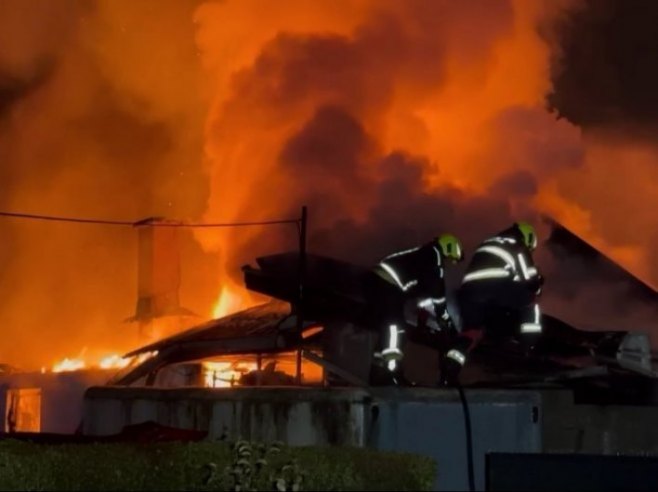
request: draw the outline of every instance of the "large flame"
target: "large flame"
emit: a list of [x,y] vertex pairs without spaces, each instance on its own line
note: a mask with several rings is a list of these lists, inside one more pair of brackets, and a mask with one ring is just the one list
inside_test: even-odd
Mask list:
[[243,308],[245,304],[243,298],[237,290],[234,290],[225,285],[221,289],[218,299],[212,311],[212,317],[216,319],[224,317],[234,313]]
[[[658,151],[654,142],[641,149],[603,136],[584,138],[580,129],[545,110],[545,97],[551,89],[551,60],[559,53],[544,29],[575,0],[282,0],[230,0],[204,3],[157,0],[123,1],[98,0],[91,9],[80,2],[41,2],[37,10],[27,1],[0,2],[0,78],[9,84],[0,107],[0,180],[3,184],[0,209],[130,219],[154,216],[222,222],[296,217],[301,204],[310,204],[310,248],[367,262],[406,243],[422,240],[440,226],[479,240],[514,216],[547,211],[644,278],[658,280],[658,267],[652,264],[658,219],[653,215]],[[102,358],[143,344],[138,326],[121,324],[135,309],[134,229],[4,220],[0,222],[2,265],[0,324],[5,338],[0,361],[37,368],[86,346],[111,349],[98,357],[71,357],[56,368],[125,365],[121,357]],[[194,312],[219,318],[253,304],[242,288],[239,267],[260,254],[297,248],[297,233],[292,225],[202,230],[183,238],[181,301]]]

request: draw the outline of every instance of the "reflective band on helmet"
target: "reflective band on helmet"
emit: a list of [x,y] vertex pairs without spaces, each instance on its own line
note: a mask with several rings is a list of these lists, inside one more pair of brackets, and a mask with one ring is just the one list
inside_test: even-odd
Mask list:
[[542,328],[541,324],[537,323],[523,323],[520,328],[521,332],[525,334],[530,333],[540,333],[542,332]]
[[483,246],[478,248],[475,253],[483,252],[491,254],[497,256],[503,260],[510,268],[514,269],[515,263],[513,256],[508,252],[501,248],[497,246]]
[[447,352],[446,357],[450,358],[450,359],[454,360],[463,366],[465,364],[466,360],[466,356],[461,352],[455,349],[451,349],[451,350]]
[[510,272],[502,268],[488,268],[469,273],[464,276],[463,283],[477,280],[490,279],[501,278],[505,278],[510,276]]

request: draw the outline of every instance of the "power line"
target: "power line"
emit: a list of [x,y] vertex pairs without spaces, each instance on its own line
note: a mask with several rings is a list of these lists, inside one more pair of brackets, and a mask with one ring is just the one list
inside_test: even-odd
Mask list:
[[300,219],[289,219],[258,221],[251,221],[228,223],[188,223],[180,221],[176,221],[160,222],[161,218],[150,218],[138,221],[124,221],[73,217],[57,216],[0,211],[0,217],[34,220],[86,224],[106,225],[130,227],[142,226],[159,227],[173,227],[206,228],[241,227],[254,226],[262,226],[284,224],[298,224]]
[[133,222],[96,219],[92,219],[68,217],[50,216],[24,213],[4,212],[0,212],[0,216],[4,217],[24,219],[48,221],[65,222],[76,223],[109,225],[122,226],[134,226]]
[[267,225],[290,224],[295,224],[299,223],[299,219],[282,219],[280,220],[246,222],[222,223],[170,223],[172,224],[164,223],[153,223],[152,226],[169,227],[189,227],[193,228],[234,227],[238,227]]

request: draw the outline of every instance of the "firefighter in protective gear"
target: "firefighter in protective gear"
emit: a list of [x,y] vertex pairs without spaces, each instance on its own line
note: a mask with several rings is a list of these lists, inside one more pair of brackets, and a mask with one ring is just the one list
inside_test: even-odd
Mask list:
[[534,346],[542,332],[541,315],[537,299],[541,292],[543,280],[534,263],[532,255],[538,244],[537,234],[533,226],[526,222],[517,222],[509,228],[486,240],[477,248],[467,269],[458,293],[458,298],[462,320],[462,332],[452,343],[446,354],[442,378],[445,383],[454,383],[467,360],[468,353],[484,336],[511,338],[519,341],[526,351]]
[[380,332],[380,348],[375,353],[371,376],[374,384],[405,384],[401,369],[405,332],[408,326],[431,334],[454,329],[447,307],[444,273],[445,265],[449,262],[455,263],[463,260],[463,252],[461,242],[452,234],[443,234],[424,245],[391,254],[381,260],[373,270],[368,291],[371,295],[371,301],[376,308],[377,314],[375,321]]

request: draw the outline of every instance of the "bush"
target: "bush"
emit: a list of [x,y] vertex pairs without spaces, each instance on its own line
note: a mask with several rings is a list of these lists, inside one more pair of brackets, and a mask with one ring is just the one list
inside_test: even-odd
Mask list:
[[1,441],[0,446],[0,490],[431,490],[435,475],[435,464],[430,458],[398,453],[383,452],[360,448],[322,447],[285,447],[279,444],[267,445],[242,441],[231,445],[206,442],[154,444],[71,444],[51,445],[14,441]]

